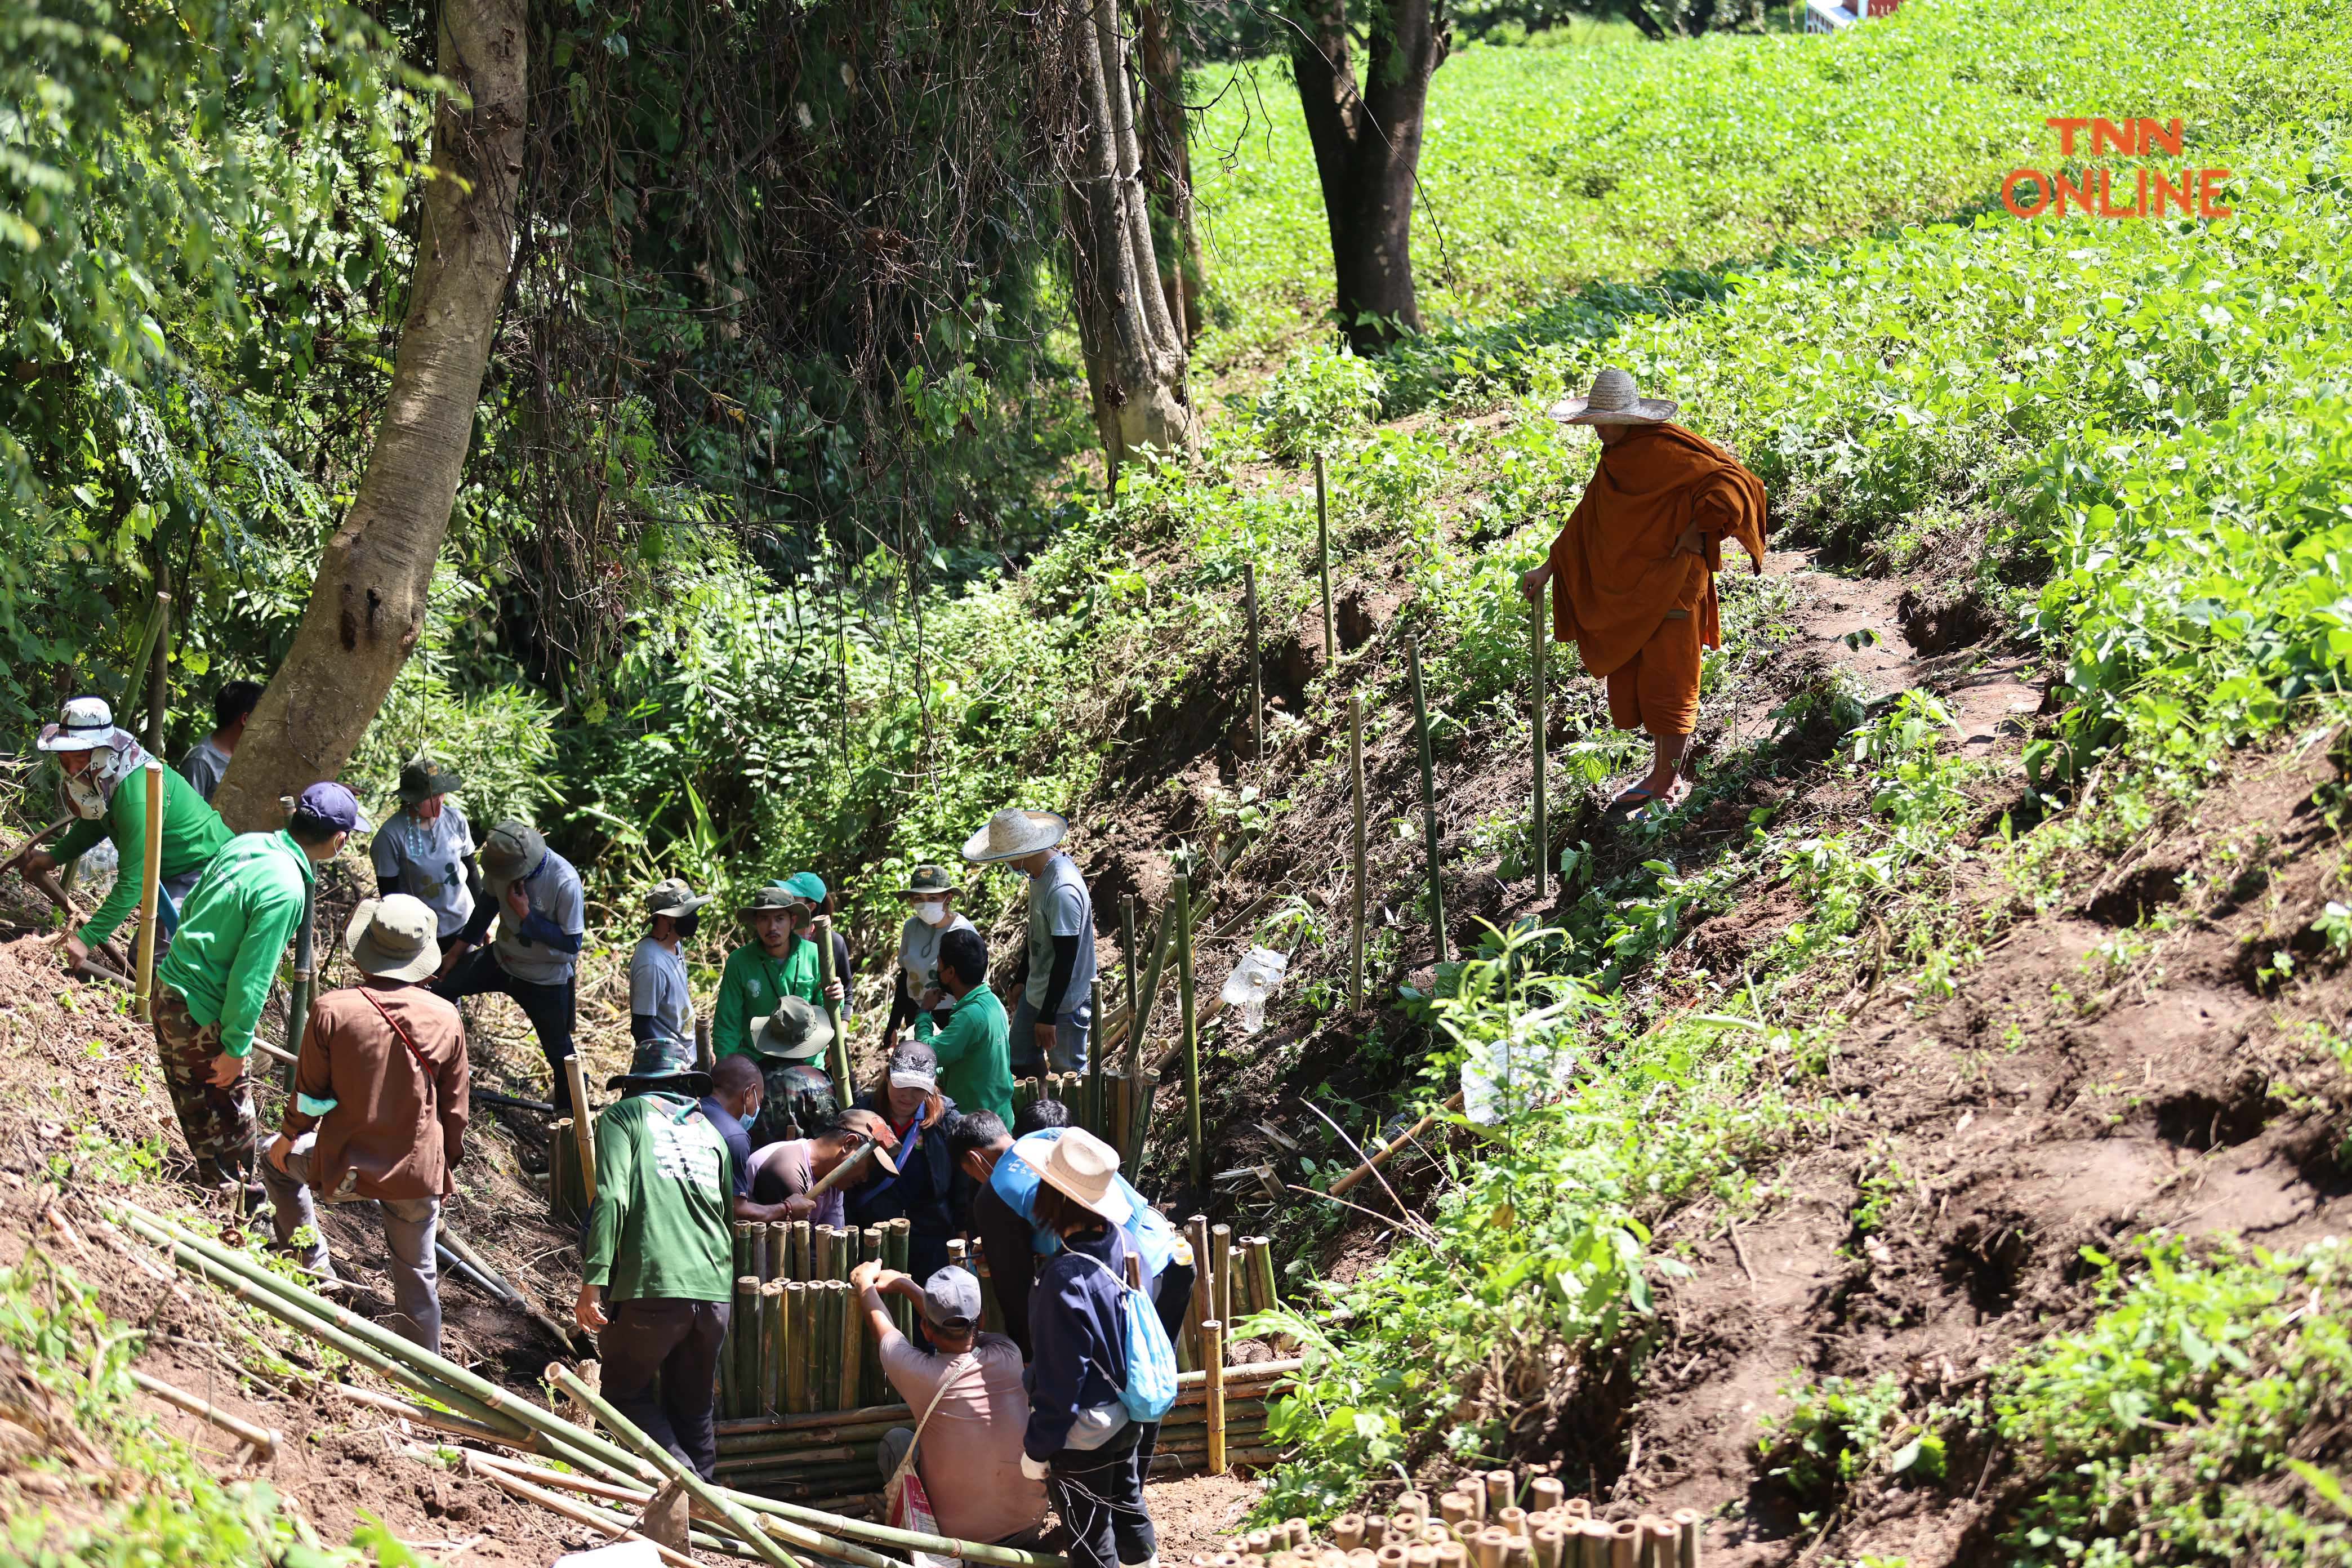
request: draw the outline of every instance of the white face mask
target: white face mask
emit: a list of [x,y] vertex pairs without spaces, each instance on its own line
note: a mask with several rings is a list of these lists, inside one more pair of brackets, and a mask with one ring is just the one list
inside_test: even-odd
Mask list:
[[918,918],[929,926],[937,927],[942,925],[949,918],[947,907],[943,900],[919,900],[915,903],[914,910]]

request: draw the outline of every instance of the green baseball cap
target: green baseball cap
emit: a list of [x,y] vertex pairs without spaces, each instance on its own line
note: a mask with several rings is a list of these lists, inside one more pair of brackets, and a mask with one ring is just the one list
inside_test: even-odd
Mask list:
[[822,904],[827,896],[827,887],[824,880],[814,871],[803,871],[787,878],[782,884],[784,888],[806,900],[813,908]]

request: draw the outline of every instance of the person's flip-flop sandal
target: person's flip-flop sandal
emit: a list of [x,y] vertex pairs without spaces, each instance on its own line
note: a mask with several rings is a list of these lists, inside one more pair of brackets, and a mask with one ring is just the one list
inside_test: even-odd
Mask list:
[[1612,816],[1637,815],[1642,809],[1664,798],[1643,785],[1637,784],[1631,787],[1611,803],[1605,815]]

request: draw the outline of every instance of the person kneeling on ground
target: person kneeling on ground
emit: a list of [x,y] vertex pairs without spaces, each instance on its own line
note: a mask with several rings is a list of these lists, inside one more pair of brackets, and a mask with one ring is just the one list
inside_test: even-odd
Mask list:
[[[942,1268],[920,1286],[910,1277],[866,1261],[851,1273],[887,1379],[918,1418],[919,1427],[892,1427],[878,1445],[879,1467],[887,1486],[908,1466],[920,1477],[940,1533],[956,1539],[1023,1546],[1032,1542],[1047,1508],[1045,1486],[1021,1469],[1022,1447],[1029,1418],[1022,1353],[1011,1339],[978,1331],[982,1307],[978,1280],[962,1268]],[[885,1300],[895,1293],[918,1304],[932,1349],[928,1352],[897,1331]]]
[[581,1328],[598,1334],[602,1392],[623,1415],[708,1480],[716,1474],[715,1376],[732,1300],[731,1156],[727,1140],[696,1103],[711,1087],[709,1076],[695,1068],[691,1045],[664,1038],[638,1045],[629,1072],[608,1082],[625,1096],[596,1118],[596,1199],[592,1206],[575,1316]]
[[[883,1159],[897,1146],[894,1133],[874,1112],[854,1110],[830,1113],[806,1138],[775,1142],[761,1147],[752,1155],[751,1197],[755,1205],[774,1209],[777,1217],[839,1227],[845,1226],[845,1193],[884,1173]],[[880,1146],[869,1164],[813,1199],[809,1191],[871,1142]]]
[[1129,1249],[1122,1228],[1132,1214],[1118,1183],[1118,1156],[1108,1145],[1081,1129],[1066,1130],[1040,1166],[1034,1208],[1039,1226],[1058,1238],[1063,1250],[1044,1264],[1029,1302],[1034,1356],[1029,1373],[1031,1413],[1021,1461],[1024,1475],[1045,1480],[1071,1536],[1067,1554],[1072,1568],[1156,1568],[1156,1534],[1144,1500],[1145,1442],[1157,1425],[1131,1420],[1120,1397],[1129,1377],[1123,1318]]
[[222,849],[188,900],[178,938],[156,968],[152,1019],[166,1087],[204,1184],[245,1185],[248,1202],[259,1196],[248,1184],[257,1153],[257,1127],[244,1069],[281,959],[299,924],[318,866],[334,858],[352,833],[367,826],[354,796],[340,784],[321,782],[305,789],[285,830],[236,836]]
[[437,1355],[442,1348],[435,1243],[441,1201],[455,1190],[451,1173],[462,1158],[468,1114],[468,1060],[462,1022],[455,1006],[417,984],[435,973],[440,958],[434,910],[413,897],[397,894],[359,905],[345,931],[345,945],[364,983],[323,994],[312,1005],[295,1073],[295,1093],[260,1172],[272,1200],[276,1240],[285,1247],[304,1226],[313,1232],[303,1267],[331,1279],[335,1275],[312,1199],[314,1190],[331,1203],[373,1199],[382,1208],[397,1331]]

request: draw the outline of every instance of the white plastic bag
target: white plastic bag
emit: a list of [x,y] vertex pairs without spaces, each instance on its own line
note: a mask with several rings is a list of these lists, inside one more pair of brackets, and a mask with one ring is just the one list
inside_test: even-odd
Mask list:
[[1510,1114],[1556,1100],[1568,1087],[1581,1054],[1579,1034],[1555,1016],[1557,1008],[1523,1015],[1508,1036],[1472,1045],[1461,1068],[1464,1116],[1476,1125],[1492,1125]]
[[1288,958],[1280,952],[1261,946],[1251,949],[1234,969],[1222,988],[1221,998],[1227,1005],[1240,1009],[1239,1026],[1244,1034],[1255,1034],[1263,1030],[1265,1005],[1279,987],[1286,971]]

